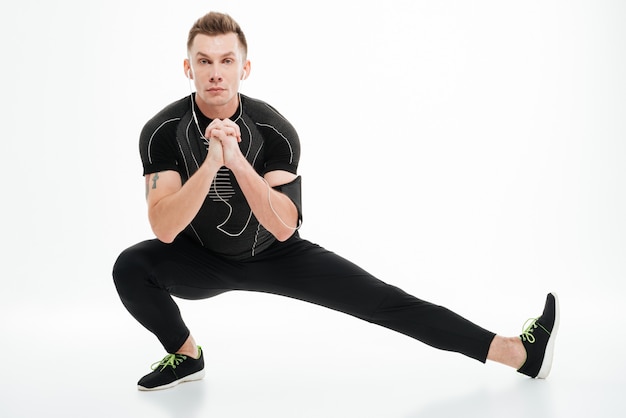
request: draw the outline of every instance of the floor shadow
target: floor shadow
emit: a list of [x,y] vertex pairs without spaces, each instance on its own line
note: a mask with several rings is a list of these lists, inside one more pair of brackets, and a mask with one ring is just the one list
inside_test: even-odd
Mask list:
[[186,417],[195,417],[206,416],[206,404],[209,397],[209,387],[205,379],[200,381],[188,382],[179,385],[173,388],[158,391],[142,392],[139,395],[142,400],[162,412],[164,416],[168,416],[173,418]]
[[478,417],[482,418],[489,417],[503,417],[514,418],[519,417],[548,418],[554,416],[554,406],[551,399],[549,382],[543,380],[521,379],[509,386],[496,388],[483,387],[472,393],[461,397],[442,400],[428,405],[416,412],[407,416],[407,418],[447,418],[460,417],[467,418]]

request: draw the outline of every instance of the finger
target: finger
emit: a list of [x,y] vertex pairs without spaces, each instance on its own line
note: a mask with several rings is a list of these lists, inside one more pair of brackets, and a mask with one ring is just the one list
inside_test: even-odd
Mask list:
[[231,127],[226,127],[222,129],[224,133],[228,136],[240,137],[240,133],[239,130]]
[[231,127],[222,127],[214,129],[209,133],[210,137],[214,137],[219,139],[224,140],[229,137],[236,138],[237,142],[241,142],[241,139],[238,130]]
[[221,122],[223,122],[224,126],[234,129],[235,135],[235,136],[240,137],[241,135],[240,127],[236,123],[229,119],[225,119]]
[[207,127],[205,131],[205,137],[209,138],[212,136],[212,132],[217,129],[221,129],[224,125],[223,121],[219,119],[214,119]]
[[212,139],[220,141],[224,140],[227,136],[223,130],[219,129],[214,129],[211,131],[210,138]]

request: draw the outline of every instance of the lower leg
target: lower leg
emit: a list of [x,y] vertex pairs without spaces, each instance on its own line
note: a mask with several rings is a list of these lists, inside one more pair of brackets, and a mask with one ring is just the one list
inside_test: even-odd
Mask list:
[[519,337],[504,337],[496,335],[492,341],[488,352],[487,359],[493,361],[518,369],[526,362],[526,351]]

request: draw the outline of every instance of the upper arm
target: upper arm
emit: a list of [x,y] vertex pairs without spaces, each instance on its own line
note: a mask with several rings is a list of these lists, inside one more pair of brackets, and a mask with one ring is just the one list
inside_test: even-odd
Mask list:
[[176,171],[170,170],[158,172],[145,175],[146,198],[149,209],[150,208],[154,207],[161,199],[175,193],[182,188],[182,182],[180,174]]
[[292,182],[297,176],[297,175],[287,171],[281,170],[275,170],[265,174],[264,177],[271,187],[274,187],[286,184]]
[[264,176],[269,185],[275,190],[286,196],[291,202],[295,209],[299,225],[302,221],[302,209],[301,186],[301,178],[295,174],[285,171],[277,170],[268,173]]

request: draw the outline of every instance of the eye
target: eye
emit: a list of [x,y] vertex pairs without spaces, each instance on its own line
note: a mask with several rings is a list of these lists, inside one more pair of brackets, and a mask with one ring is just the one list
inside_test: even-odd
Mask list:
[[225,64],[230,64],[234,63],[234,59],[230,58],[226,58],[224,61]]
[[209,62],[209,60],[205,59],[200,59],[199,62],[201,64],[208,64]]

